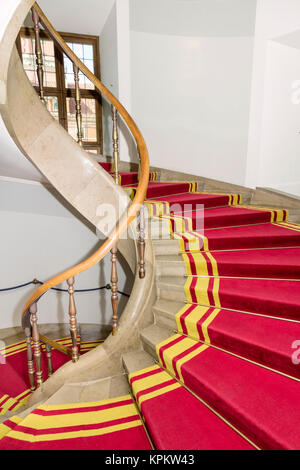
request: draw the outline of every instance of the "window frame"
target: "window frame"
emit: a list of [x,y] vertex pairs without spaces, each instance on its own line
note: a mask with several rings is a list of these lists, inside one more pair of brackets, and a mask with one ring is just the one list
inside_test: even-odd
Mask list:
[[[47,33],[41,29],[39,38],[51,40],[54,44],[54,50],[56,73],[56,87],[44,87],[45,96],[53,97],[57,97],[58,101],[58,105],[59,123],[68,131],[67,106],[67,98],[75,98],[75,88],[66,88],[65,84],[64,61],[64,53]],[[93,142],[89,142],[83,141],[83,146],[85,150],[98,151],[101,155],[103,152],[103,139],[102,116],[102,100],[101,95],[97,90],[93,90],[80,88],[81,98],[90,98],[95,99],[96,117],[96,125],[97,141]],[[99,80],[101,79],[100,66],[100,52],[99,37],[97,36],[61,32],[59,33],[66,42],[85,44],[89,44],[93,45],[94,58],[94,74]],[[21,44],[21,37],[27,37],[35,38],[34,29],[27,27],[22,27],[16,41],[17,48],[22,62],[23,63]],[[33,86],[39,94],[39,87],[33,85]]]

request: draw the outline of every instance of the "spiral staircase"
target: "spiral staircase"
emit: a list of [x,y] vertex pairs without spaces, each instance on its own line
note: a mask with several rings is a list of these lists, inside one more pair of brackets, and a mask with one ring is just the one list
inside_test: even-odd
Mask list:
[[[152,450],[294,450],[300,448],[300,410],[298,404],[300,373],[297,346],[300,335],[300,226],[295,218],[290,222],[286,207],[255,205],[255,193],[244,188],[237,192],[224,190],[221,184],[213,190],[206,181],[160,181],[160,174],[150,170],[146,144],[137,126],[120,103],[71,51],[39,7],[30,0],[18,0],[15,10],[10,12],[0,49],[3,66],[1,72],[1,115],[14,142],[56,189],[84,218],[97,227],[97,209],[102,203],[110,204],[124,214],[99,250],[84,262],[54,277],[39,287],[27,302],[20,317],[26,339],[8,345],[0,352],[6,361],[0,365],[0,449],[5,450]],[[118,161],[117,129],[114,128],[114,164],[98,163],[77,144],[52,118],[27,80],[13,43],[24,18],[33,5],[37,28],[40,23],[72,61],[94,84],[128,126],[136,142],[140,159],[139,172],[119,172]],[[112,334],[101,344],[83,341],[78,330],[74,292],[74,278],[100,261],[112,251],[112,297],[113,317]],[[40,334],[37,320],[44,315],[38,309],[39,299],[63,281],[67,281],[70,300],[70,334],[62,339]],[[123,254],[136,277],[130,298],[120,319],[116,317],[117,283],[115,264],[118,249]],[[130,236],[122,237],[127,230]]]

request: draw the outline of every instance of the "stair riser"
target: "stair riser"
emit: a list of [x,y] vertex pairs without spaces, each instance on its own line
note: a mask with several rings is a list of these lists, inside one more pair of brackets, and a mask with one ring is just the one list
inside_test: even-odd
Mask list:
[[156,256],[165,255],[177,255],[179,252],[179,245],[178,241],[172,240],[155,240],[153,244],[154,250]]
[[170,288],[169,286],[160,285],[159,287],[158,285],[158,295],[160,299],[164,299],[167,300],[171,299],[174,301],[182,302],[184,304],[186,301],[186,297],[183,289]]
[[171,318],[162,313],[158,314],[155,314],[155,323],[159,326],[163,328],[165,328],[176,331],[177,327],[176,324],[175,317]]
[[156,348],[155,350],[156,345],[154,344],[149,344],[148,341],[146,341],[144,340],[142,334],[141,337],[143,348],[143,350],[146,352],[156,361],[158,360],[156,353]]
[[185,265],[183,261],[175,262],[163,262],[159,261],[156,265],[156,273],[157,277],[166,276],[170,277],[175,276],[185,276],[186,274],[186,270]]
[[160,222],[154,221],[150,219],[149,218],[149,222],[146,228],[146,235],[147,237],[157,241],[162,240],[170,240],[171,238],[170,227],[168,223],[164,221]]

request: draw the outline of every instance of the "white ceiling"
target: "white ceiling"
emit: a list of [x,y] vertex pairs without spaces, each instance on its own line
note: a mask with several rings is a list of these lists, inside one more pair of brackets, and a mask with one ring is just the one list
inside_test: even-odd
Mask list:
[[255,27],[256,9],[257,0],[130,0],[131,4],[131,30],[159,34],[189,36],[212,37],[225,36],[229,37],[244,36],[253,36]]
[[38,0],[38,3],[58,31],[69,32],[75,32],[81,34],[101,35],[100,34],[113,5],[114,5],[115,0]]

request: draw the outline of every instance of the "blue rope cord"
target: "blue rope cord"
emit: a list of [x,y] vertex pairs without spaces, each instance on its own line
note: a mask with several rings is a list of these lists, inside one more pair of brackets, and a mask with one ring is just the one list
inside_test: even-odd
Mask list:
[[29,285],[33,284],[33,281],[30,282],[16,286],[8,288],[2,289],[0,289],[0,292],[10,291],[15,290],[20,288],[25,287]]
[[[36,285],[38,284],[43,285],[44,283],[35,279],[34,280],[23,284],[7,288],[0,289],[0,292],[4,292],[16,290],[33,284]],[[77,293],[82,293],[98,291],[105,289],[109,290],[112,288],[111,287],[108,283],[107,285],[95,288],[85,289],[75,289],[74,292]],[[63,292],[67,293],[69,289],[54,288],[54,287],[49,290],[51,290],[59,292]],[[130,297],[130,295],[120,291],[118,291],[119,294],[128,297]]]

